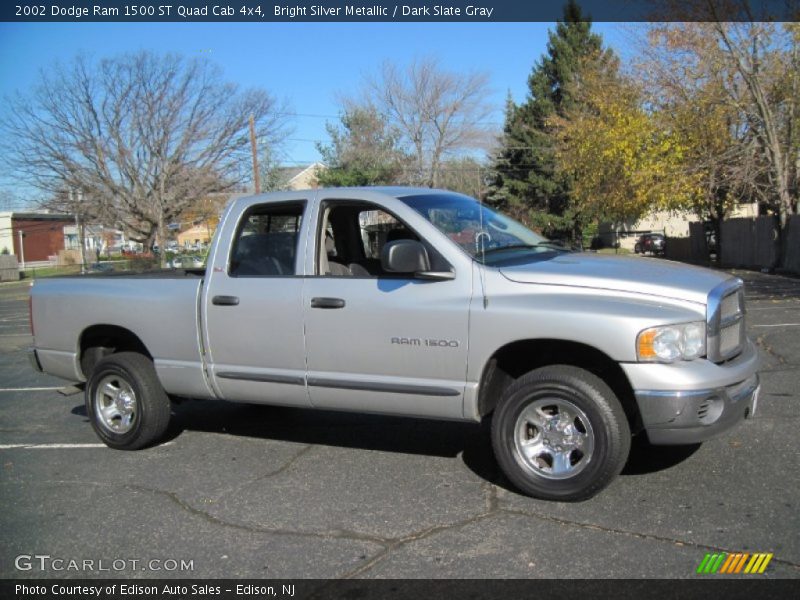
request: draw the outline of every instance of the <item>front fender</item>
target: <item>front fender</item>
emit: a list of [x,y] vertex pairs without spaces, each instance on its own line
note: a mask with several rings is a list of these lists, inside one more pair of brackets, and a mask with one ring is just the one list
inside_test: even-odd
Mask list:
[[[636,339],[639,332],[653,326],[693,321],[705,321],[705,304],[634,293],[554,285],[529,284],[512,282],[487,269],[483,277],[476,275],[476,301],[472,303],[470,323],[470,353],[468,369],[468,381],[477,382],[485,365],[496,350],[516,341],[532,339],[552,339],[578,343],[592,347],[619,363],[636,362]],[[486,303],[477,300],[485,293]]]

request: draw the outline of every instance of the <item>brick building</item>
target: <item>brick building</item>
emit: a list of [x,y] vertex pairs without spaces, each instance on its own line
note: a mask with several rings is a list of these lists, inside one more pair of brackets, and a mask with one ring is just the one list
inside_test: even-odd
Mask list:
[[[28,263],[32,262],[47,261],[50,257],[56,256],[65,246],[64,226],[74,225],[74,217],[66,214],[27,212],[0,212],[0,252],[8,252],[17,256],[19,261]],[[22,240],[22,248],[19,247]]]

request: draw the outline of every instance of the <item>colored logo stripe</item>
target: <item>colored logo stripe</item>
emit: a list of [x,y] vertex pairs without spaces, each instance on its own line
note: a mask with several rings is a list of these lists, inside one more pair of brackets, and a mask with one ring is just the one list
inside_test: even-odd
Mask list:
[[710,559],[711,555],[707,553],[706,553],[704,558],[701,562],[696,571],[696,573],[700,574],[705,572],[705,568]]
[[765,571],[766,567],[773,555],[771,554],[754,554],[744,571],[744,573],[762,573]]
[[771,553],[757,553],[753,554],[745,553],[706,553],[700,564],[697,568],[696,573],[701,574],[737,574],[741,573],[748,574],[763,574],[774,555]]
[[720,573],[728,573],[732,572],[730,567],[737,562],[740,554],[732,553],[728,555],[720,570]]

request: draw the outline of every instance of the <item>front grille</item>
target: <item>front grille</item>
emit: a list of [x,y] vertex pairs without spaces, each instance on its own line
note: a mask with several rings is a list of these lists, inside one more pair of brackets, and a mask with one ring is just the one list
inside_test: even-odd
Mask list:
[[735,357],[743,350],[745,342],[745,312],[743,286],[741,280],[730,280],[715,288],[709,295],[707,311],[708,341],[708,358],[715,362],[722,362]]
[[723,298],[720,309],[720,316],[722,321],[724,322],[737,316],[741,312],[741,308],[739,304],[739,293],[731,293]]
[[719,353],[723,356],[728,356],[736,354],[741,350],[742,329],[744,324],[742,320],[721,329],[719,337]]

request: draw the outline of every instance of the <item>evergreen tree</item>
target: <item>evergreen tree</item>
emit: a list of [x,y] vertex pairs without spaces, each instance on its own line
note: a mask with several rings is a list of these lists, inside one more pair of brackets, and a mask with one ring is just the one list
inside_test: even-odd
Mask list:
[[591,30],[591,23],[574,1],[570,0],[564,10],[564,17],[549,34],[547,53],[535,65],[528,79],[529,94],[524,103],[516,107],[510,96],[507,102],[504,131],[501,148],[495,160],[493,181],[487,200],[538,226],[550,235],[570,234],[581,228],[569,211],[569,182],[557,172],[555,162],[555,138],[551,121],[555,117],[563,117],[577,99],[571,97],[569,83],[584,61],[592,57],[601,60],[610,60],[611,52],[602,50],[602,38]]
[[520,217],[522,213],[527,212],[526,203],[522,201],[527,184],[517,177],[517,167],[523,160],[525,141],[520,138],[523,128],[518,120],[519,110],[515,103],[509,90],[506,98],[503,134],[500,142],[501,148],[496,157],[492,169],[492,179],[486,199],[488,203],[495,205],[516,216]]
[[320,185],[327,187],[358,186],[392,184],[399,181],[403,172],[405,157],[398,147],[398,134],[388,126],[385,120],[372,108],[352,107],[341,116],[341,122],[339,126],[329,123],[325,125],[332,142],[328,145],[316,144],[328,169],[320,171],[318,178]]

